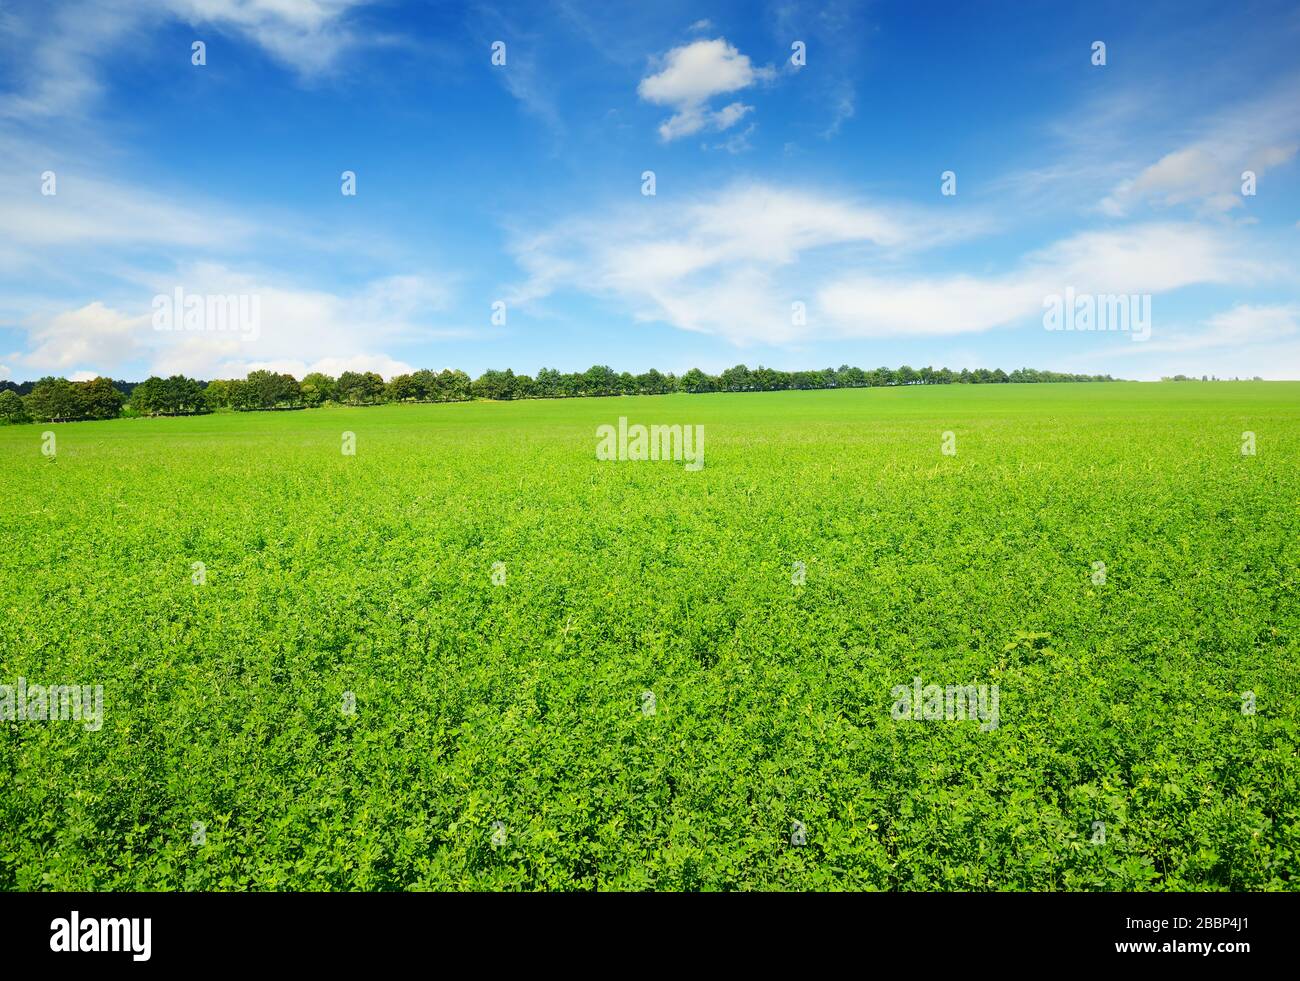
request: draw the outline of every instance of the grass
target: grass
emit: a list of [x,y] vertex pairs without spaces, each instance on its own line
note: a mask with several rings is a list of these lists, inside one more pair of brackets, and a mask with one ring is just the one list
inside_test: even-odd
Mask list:
[[[0,428],[0,683],[103,684],[105,712],[99,732],[72,721],[0,722],[0,887],[8,889],[1294,889],[1300,857],[1300,383],[969,386],[386,407]],[[673,462],[597,462],[595,426],[629,422],[705,425],[706,467],[696,474]],[[924,683],[998,685],[1001,724],[893,719],[894,688]],[[39,453],[45,430],[58,437],[54,462]],[[942,432],[956,433],[956,457],[940,453]],[[1244,430],[1256,432],[1257,455],[1240,453]],[[340,453],[342,432],[356,433],[356,456]]]

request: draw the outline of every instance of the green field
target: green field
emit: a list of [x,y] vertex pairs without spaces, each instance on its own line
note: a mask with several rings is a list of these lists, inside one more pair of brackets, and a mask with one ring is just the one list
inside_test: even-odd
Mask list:
[[[1300,858],[1300,383],[957,386],[351,408],[0,427],[0,684],[103,685],[103,728],[72,720],[0,722],[0,887],[7,889],[1295,889]],[[706,466],[694,474],[675,462],[597,462],[595,428],[628,421],[705,426]],[[997,685],[999,722],[894,719],[895,685]],[[41,455],[43,431],[56,433],[56,458]],[[1243,431],[1256,433],[1256,455],[1242,455]],[[356,433],[356,455],[341,453],[343,431]],[[955,433],[956,456],[941,453],[943,432]]]

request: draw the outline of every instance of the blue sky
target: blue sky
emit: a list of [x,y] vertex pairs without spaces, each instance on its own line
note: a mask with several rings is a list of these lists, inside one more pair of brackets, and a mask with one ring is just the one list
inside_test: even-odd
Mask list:
[[[626,3],[533,0],[493,5],[353,0],[0,0],[0,377],[184,374],[228,378],[258,367],[305,371],[511,368],[717,370],[739,362],[791,369],[842,365],[1036,367],[1143,378],[1180,373],[1300,378],[1300,9],[1292,3],[922,3],[918,2]],[[261,318],[255,332],[155,330],[153,299],[181,288],[187,296],[257,296]],[[1150,333],[1046,330],[1044,303],[1069,294],[1151,297]],[[356,195],[341,194],[342,172],[356,173]],[[193,42],[206,44],[206,65],[192,65]],[[945,170],[956,174],[956,194],[941,194]],[[1243,172],[1255,173],[1255,194],[1242,194]],[[504,42],[505,65],[491,63],[495,41]],[[654,171],[655,194],[643,194],[643,172]],[[1094,41],[1105,42],[1105,65],[1094,65]]]

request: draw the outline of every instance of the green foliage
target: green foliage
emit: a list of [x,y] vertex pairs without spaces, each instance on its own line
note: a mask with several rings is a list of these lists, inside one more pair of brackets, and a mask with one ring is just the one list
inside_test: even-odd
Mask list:
[[32,391],[23,399],[28,414],[37,421],[62,421],[83,418],[84,408],[75,385],[64,378],[46,377],[38,381]]
[[30,393],[22,400],[27,415],[39,422],[58,422],[86,419],[110,419],[118,416],[126,399],[109,378],[100,377],[84,382],[71,382],[63,378],[47,377],[37,382]]
[[[0,521],[15,546],[0,551],[0,683],[104,684],[104,728],[91,733],[75,722],[0,722],[0,889],[874,889],[1295,890],[1300,859],[1300,384],[985,385],[430,405],[73,423],[58,431],[58,466],[47,465],[32,427],[0,429]],[[634,422],[706,426],[707,465],[597,462],[594,429],[622,415]],[[891,690],[919,676],[936,684],[998,684],[1000,726],[891,718]],[[1257,456],[1240,455],[1242,429],[1258,434]],[[357,434],[356,456],[339,453],[343,430]],[[939,452],[946,430],[957,433],[957,456]],[[806,827],[806,845],[791,845],[792,821]],[[806,582],[792,584],[793,562],[806,562]]]
[[0,420],[10,424],[27,422],[30,418],[22,399],[15,391],[6,389],[0,392]]
[[153,376],[135,386],[131,394],[130,405],[140,415],[174,415],[191,414],[207,410],[208,406],[203,385],[197,381],[178,374],[166,379]]
[[336,396],[336,383],[334,378],[319,372],[314,372],[306,375],[303,379],[301,385],[301,391],[304,403],[309,406],[317,406],[325,402],[334,400]]
[[110,419],[118,416],[126,400],[124,395],[115,388],[110,378],[98,377],[91,380],[77,384],[78,396],[81,408],[81,417],[89,419]]
[[[535,398],[592,397],[685,393],[797,390],[927,384],[1074,381],[1113,381],[1109,376],[1070,375],[1022,369],[1012,373],[964,370],[958,375],[946,369],[879,368],[869,373],[846,365],[837,370],[782,372],[760,366],[753,371],[740,364],[715,378],[693,368],[680,378],[653,370],[637,376],[597,365],[582,373],[563,374],[554,369],[542,368],[536,378],[490,369],[473,382],[464,371],[445,369],[436,374],[428,369],[397,376],[387,383],[375,372],[344,372],[338,380],[319,372],[309,373],[300,384],[292,375],[257,369],[243,379],[214,380],[206,384],[178,375],[165,379],[153,376],[135,385],[99,378],[75,384],[61,378],[43,378],[24,399],[24,412],[0,416],[11,422],[33,417],[43,422],[115,418],[127,407],[129,417],[190,414],[229,409],[248,411],[321,406],[334,401],[353,406],[400,402],[456,402],[478,398],[498,401]],[[130,391],[129,400],[118,388]]]
[[351,405],[372,404],[384,400],[385,386],[382,377],[375,372],[359,372],[345,371],[340,376],[336,384],[336,398],[341,402]]

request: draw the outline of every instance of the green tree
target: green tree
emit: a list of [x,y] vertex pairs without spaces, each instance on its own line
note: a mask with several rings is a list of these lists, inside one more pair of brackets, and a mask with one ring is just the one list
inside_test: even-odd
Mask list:
[[412,374],[403,374],[396,376],[387,383],[385,393],[388,400],[398,402],[420,400],[421,389],[419,383]]
[[751,374],[747,366],[740,364],[723,371],[719,378],[719,386],[723,391],[738,392],[749,390],[753,385]]
[[438,377],[432,370],[422,369],[413,373],[411,377],[416,400],[423,402],[436,401],[438,393]]
[[668,380],[665,376],[655,369],[650,370],[636,377],[636,389],[638,393],[653,395],[664,394],[671,391]]
[[469,401],[472,397],[472,383],[468,375],[462,370],[443,369],[438,375],[438,392],[440,401]]
[[534,382],[534,387],[537,397],[544,398],[554,398],[563,396],[562,380],[563,376],[558,370],[551,368],[541,368],[538,373]]
[[168,386],[164,379],[157,376],[150,376],[134,388],[129,402],[135,411],[144,415],[158,415],[173,411]]
[[691,393],[713,392],[717,390],[718,380],[697,368],[692,368],[682,376],[680,385],[681,391]]
[[205,405],[210,409],[231,408],[234,403],[233,399],[236,382],[229,380],[213,380],[208,383],[203,393]]
[[98,377],[85,382],[77,383],[83,417],[91,419],[111,419],[119,416],[126,397],[114,387],[111,379],[104,377]]
[[300,386],[304,402],[309,405],[319,405],[335,398],[335,379],[328,375],[318,372],[307,373],[303,379]]
[[515,397],[515,377],[511,369],[501,370],[489,369],[472,382],[472,393],[475,398],[498,400],[508,400]]
[[340,376],[336,384],[336,397],[338,401],[352,405],[371,404],[381,401],[384,393],[384,382],[381,376],[374,372],[359,372],[345,371]]
[[272,372],[268,370],[258,370],[249,373],[244,381],[244,395],[245,407],[267,409],[301,404],[301,391],[297,380],[291,375]]
[[8,423],[21,423],[31,421],[21,397],[13,390],[7,389],[0,392],[0,419]]
[[43,422],[54,422],[71,420],[83,417],[83,407],[80,393],[76,387],[66,379],[48,376],[39,380],[23,401],[30,417]]
[[603,396],[616,394],[618,387],[618,375],[608,366],[594,365],[581,376],[581,394],[588,396]]

